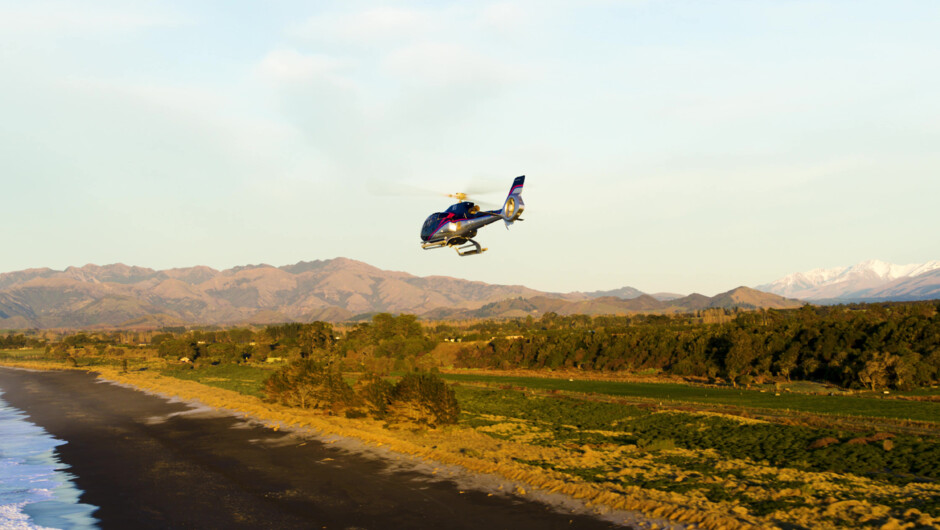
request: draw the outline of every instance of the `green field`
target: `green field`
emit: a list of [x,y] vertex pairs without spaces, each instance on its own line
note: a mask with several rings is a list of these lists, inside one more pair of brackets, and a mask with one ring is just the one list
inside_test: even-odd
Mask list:
[[782,393],[778,396],[773,392],[725,388],[709,388],[670,383],[647,383],[554,379],[550,378],[503,376],[467,374],[441,374],[445,379],[456,382],[479,383],[553,391],[564,391],[620,397],[657,402],[686,403],[804,412],[830,415],[886,418],[940,423],[940,403],[928,402],[839,395],[814,395],[794,393]]
[[[163,375],[180,379],[189,380],[257,397],[263,397],[262,390],[264,380],[268,378],[279,365],[243,364],[227,364],[207,365],[195,370],[189,365],[173,365],[168,367],[163,361],[156,363],[158,371]],[[48,354],[42,349],[17,350],[0,350],[0,360],[35,362],[59,363],[66,367],[66,362],[62,359]],[[101,356],[75,356],[78,367],[94,370],[97,366],[108,366],[114,368],[122,368],[124,358]],[[145,359],[127,358],[128,370],[155,369],[154,363]]]
[[[65,358],[48,353],[43,349],[35,348],[33,349],[10,349],[0,350],[0,361],[5,360],[25,362],[37,362],[60,363],[66,367],[66,362]],[[123,357],[112,357],[97,355],[73,355],[78,367],[89,368],[97,366],[105,366],[120,367],[123,361]],[[134,363],[136,359],[129,359],[129,362]]]
[[220,364],[202,367],[198,369],[193,369],[188,366],[169,368],[160,371],[162,375],[188,380],[253,396],[263,398],[262,390],[264,381],[273,373],[277,366],[234,364]]
[[32,348],[30,349],[0,349],[0,360],[6,359],[11,360],[23,361],[34,360],[52,360],[45,352],[44,349],[38,348]]

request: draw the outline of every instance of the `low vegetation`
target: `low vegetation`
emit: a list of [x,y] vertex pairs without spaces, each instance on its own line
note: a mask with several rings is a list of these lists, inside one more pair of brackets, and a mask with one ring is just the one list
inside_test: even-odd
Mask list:
[[464,424],[495,438],[551,450],[532,451],[522,458],[528,464],[571,476],[625,494],[635,487],[681,496],[730,512],[741,508],[770,524],[812,528],[817,517],[833,526],[854,526],[848,514],[829,514],[829,505],[842,502],[862,503],[866,509],[854,511],[863,523],[879,526],[892,519],[909,521],[914,513],[940,515],[940,448],[935,438],[878,432],[854,432],[772,423],[734,415],[685,411],[595,401],[506,389],[483,389],[460,386],[457,394],[465,410]]
[[[461,371],[442,375],[448,381],[485,384],[492,386],[605,395],[637,400],[648,403],[669,404],[675,406],[690,404],[719,408],[761,410],[766,415],[788,415],[795,412],[802,412],[833,416],[853,416],[861,418],[883,418],[916,422],[937,422],[940,417],[940,400],[892,399],[909,397],[907,393],[899,395],[864,393],[852,393],[829,390],[821,385],[813,386],[814,392],[788,391],[791,385],[781,384],[778,391],[774,385],[749,390],[715,386],[682,384],[678,383],[596,380],[498,375]],[[576,373],[569,372],[565,374],[578,378]]]
[[341,328],[323,322],[236,329],[166,329],[159,331],[0,335],[0,363],[94,369],[112,378],[278,421],[356,437],[401,451],[502,476],[613,508],[632,510],[704,527],[852,528],[857,527],[913,528],[940,527],[940,315],[932,302],[676,316],[589,317],[548,315],[540,319],[424,325],[412,316],[376,315],[371,321]]

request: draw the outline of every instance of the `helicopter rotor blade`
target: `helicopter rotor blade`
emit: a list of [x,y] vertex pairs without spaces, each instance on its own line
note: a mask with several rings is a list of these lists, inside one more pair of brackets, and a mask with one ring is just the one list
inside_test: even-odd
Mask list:
[[505,179],[498,179],[476,175],[471,178],[469,183],[464,187],[463,192],[467,195],[473,196],[484,195],[488,195],[500,192],[504,192],[505,188]]
[[490,210],[499,209],[490,203],[478,201],[474,196],[481,195],[486,195],[503,190],[505,183],[501,183],[499,189],[495,185],[495,181],[491,182],[475,177],[469,186],[464,187],[463,191],[452,193],[443,193],[420,186],[399,181],[394,181],[371,179],[366,182],[366,188],[370,194],[382,196],[395,196],[399,197],[422,196],[447,197],[461,202],[470,201],[484,209]]
[[373,195],[388,196],[446,196],[446,194],[441,193],[422,187],[402,182],[398,182],[370,179],[366,185],[367,190]]

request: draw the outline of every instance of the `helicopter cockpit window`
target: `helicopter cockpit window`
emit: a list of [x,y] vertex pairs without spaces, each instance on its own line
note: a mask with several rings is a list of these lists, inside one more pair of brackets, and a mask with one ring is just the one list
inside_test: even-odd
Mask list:
[[430,237],[432,233],[437,227],[439,223],[440,218],[442,217],[442,213],[436,213],[429,216],[422,227],[421,234],[422,239],[426,240]]
[[472,204],[471,202],[462,202],[451,205],[445,212],[450,213],[459,216],[466,216]]

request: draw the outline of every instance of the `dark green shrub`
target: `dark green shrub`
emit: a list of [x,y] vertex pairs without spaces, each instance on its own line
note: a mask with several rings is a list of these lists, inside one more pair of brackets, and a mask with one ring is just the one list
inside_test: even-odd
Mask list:
[[391,394],[391,411],[396,418],[404,419],[433,426],[456,423],[460,413],[460,409],[453,390],[438,375],[429,373],[408,373],[393,388]]
[[357,383],[357,390],[358,394],[364,401],[369,410],[375,417],[380,418],[384,417],[388,412],[392,397],[393,385],[377,374],[370,372],[361,377]]
[[275,372],[264,384],[264,392],[268,399],[289,406],[298,406],[302,408],[340,409],[357,404],[358,400],[352,388],[344,381],[340,372],[326,364],[308,359],[300,359]]

